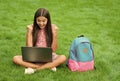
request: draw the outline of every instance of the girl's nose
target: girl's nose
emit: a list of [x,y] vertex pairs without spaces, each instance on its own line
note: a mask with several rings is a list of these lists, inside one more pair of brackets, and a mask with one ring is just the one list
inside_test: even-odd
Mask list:
[[40,25],[43,25],[43,22],[40,22]]
[[43,26],[43,22],[40,22],[40,26]]

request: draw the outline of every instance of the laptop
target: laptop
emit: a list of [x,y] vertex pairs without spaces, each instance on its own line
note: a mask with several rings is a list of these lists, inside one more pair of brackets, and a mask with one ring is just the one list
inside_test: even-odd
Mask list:
[[52,48],[50,47],[21,47],[22,55],[22,57],[23,61],[32,62],[52,62]]

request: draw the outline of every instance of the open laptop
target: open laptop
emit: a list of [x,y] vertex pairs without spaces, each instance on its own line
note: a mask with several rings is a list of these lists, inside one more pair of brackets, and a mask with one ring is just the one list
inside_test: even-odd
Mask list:
[[52,48],[50,47],[21,47],[22,55],[22,57],[23,61],[32,62],[52,62]]

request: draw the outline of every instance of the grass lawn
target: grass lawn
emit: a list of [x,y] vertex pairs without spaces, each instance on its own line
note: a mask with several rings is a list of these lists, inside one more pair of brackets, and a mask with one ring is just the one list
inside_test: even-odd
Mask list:
[[[120,81],[120,26],[120,0],[1,0],[0,3],[0,81]],[[33,17],[36,10],[41,7],[47,8],[50,12],[52,21],[52,23],[56,24],[59,28],[59,38],[58,36],[59,43],[59,47],[57,51],[55,51],[59,54],[65,54],[68,58],[68,53],[70,45],[73,39],[79,35],[83,34],[88,38],[91,40],[95,54],[95,62],[96,70],[92,71],[84,72],[72,72],[67,68],[65,64],[61,65],[62,66],[57,67],[57,72],[53,72],[49,69],[38,71],[35,73],[31,75],[25,75],[24,72],[24,68],[20,66],[16,65],[12,63],[12,57],[18,54],[21,54],[21,50],[20,47],[25,45],[26,30],[26,26],[33,23]]]

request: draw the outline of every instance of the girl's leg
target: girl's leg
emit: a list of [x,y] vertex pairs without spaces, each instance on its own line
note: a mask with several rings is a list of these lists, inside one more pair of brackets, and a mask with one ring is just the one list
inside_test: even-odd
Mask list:
[[15,56],[13,57],[13,61],[14,63],[25,67],[29,67],[35,69],[41,67],[39,65],[32,63],[23,61],[22,58],[22,56],[20,55]]
[[26,62],[22,60],[22,56],[18,55],[13,57],[13,61],[14,63],[25,67],[29,67],[34,69],[39,70],[50,68],[50,69],[59,65],[65,62],[66,60],[66,56],[64,55],[57,55],[57,56],[53,61],[53,62],[46,63],[44,64],[39,64],[41,65],[32,63],[29,62]]
[[42,65],[35,69],[40,70],[50,68],[56,67],[57,66],[65,62],[66,60],[66,56],[64,55],[57,55],[57,56],[53,61],[53,62],[46,63]]

